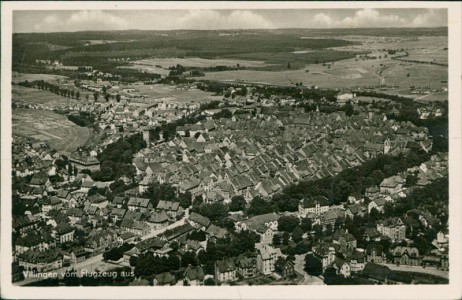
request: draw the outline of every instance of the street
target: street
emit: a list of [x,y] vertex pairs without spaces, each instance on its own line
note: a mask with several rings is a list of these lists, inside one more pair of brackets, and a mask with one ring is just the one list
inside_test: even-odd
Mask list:
[[149,234],[142,237],[141,236],[141,240],[145,240],[160,235],[168,229],[171,229],[185,224],[186,217],[183,217],[183,218],[167,226],[167,227],[156,230],[151,231]]

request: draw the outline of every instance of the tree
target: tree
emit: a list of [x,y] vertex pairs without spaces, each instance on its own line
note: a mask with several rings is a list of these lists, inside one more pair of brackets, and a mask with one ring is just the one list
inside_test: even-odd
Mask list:
[[85,97],[88,102],[89,99],[89,94],[86,94]]
[[322,264],[321,260],[317,258],[312,254],[308,254],[305,258],[305,263],[304,270],[310,275],[314,276],[318,276],[322,275]]
[[282,236],[282,241],[283,245],[288,245],[290,237],[290,234],[288,232],[284,232]]
[[273,212],[273,209],[271,205],[263,199],[261,197],[257,196],[251,201],[249,208],[247,212],[250,215],[258,215],[265,214]]
[[212,286],[216,285],[216,283],[214,279],[212,278],[208,278],[204,281],[204,285],[208,286]]
[[95,102],[97,101],[99,97],[99,93],[98,92],[94,92],[93,95]]
[[310,219],[306,218],[305,218],[301,220],[301,222],[300,226],[304,232],[310,232],[312,229],[312,221]]
[[135,267],[135,268],[134,272],[136,277],[143,276],[149,276],[153,274],[154,272],[158,267],[158,265],[154,257],[151,253],[147,253],[147,254],[140,256]]
[[121,98],[120,94],[116,94],[116,101],[119,103],[121,99]]
[[303,233],[304,233],[301,227],[299,226],[298,226],[293,230],[292,235],[292,240],[297,243],[301,241],[303,238]]
[[107,92],[106,94],[105,92],[104,97],[107,103],[109,100],[110,95],[108,93]]
[[279,246],[281,243],[281,236],[278,234],[274,234],[273,237],[272,242],[274,246]]
[[195,252],[191,251],[186,251],[181,258],[181,266],[183,267],[187,267],[188,265],[197,266],[197,258]]
[[231,202],[229,205],[229,210],[232,211],[240,211],[245,209],[246,202],[245,198],[241,195],[237,195],[232,197]]
[[78,91],[76,91],[75,96],[78,101],[80,98],[80,92]]
[[203,204],[204,201],[202,196],[196,196],[193,201],[193,206],[201,206],[199,205]]
[[278,230],[281,231],[292,232],[299,224],[299,220],[297,217],[291,216],[281,216],[278,221]]
[[186,209],[191,206],[192,200],[191,202],[192,196],[190,192],[185,192],[187,193],[180,193],[178,197],[179,202],[181,207],[185,209]]
[[291,67],[291,66],[290,62],[288,62],[287,67],[289,70]]

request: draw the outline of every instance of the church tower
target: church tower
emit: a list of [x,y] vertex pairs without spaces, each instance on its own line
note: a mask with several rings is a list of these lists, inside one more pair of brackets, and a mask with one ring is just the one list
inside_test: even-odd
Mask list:
[[150,133],[148,129],[143,129],[143,139],[146,143],[146,147],[149,148],[150,148]]
[[389,152],[391,148],[391,143],[389,139],[387,138],[384,143],[384,154],[390,153]]

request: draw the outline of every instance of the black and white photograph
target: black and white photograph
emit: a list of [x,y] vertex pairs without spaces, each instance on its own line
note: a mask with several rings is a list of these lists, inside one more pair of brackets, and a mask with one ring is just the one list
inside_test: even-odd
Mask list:
[[98,2],[18,2],[2,3],[1,218],[1,267],[2,299],[102,298],[321,299],[408,299],[454,299],[462,297],[461,282],[461,89],[461,4],[444,2],[334,2],[330,3],[308,2]]

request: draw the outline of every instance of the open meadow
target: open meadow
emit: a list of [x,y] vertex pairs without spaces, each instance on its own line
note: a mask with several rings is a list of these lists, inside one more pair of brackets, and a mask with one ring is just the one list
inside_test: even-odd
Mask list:
[[130,68],[157,74],[166,75],[171,71],[168,68],[179,64],[185,67],[198,68],[206,68],[219,66],[234,67],[239,66],[245,68],[259,68],[271,65],[261,61],[244,60],[224,59],[207,59],[195,57],[190,58],[153,58],[140,60],[129,63],[131,64],[126,68]]
[[276,72],[248,70],[226,71],[215,73],[207,73],[203,79],[225,81],[241,81],[256,82],[270,84],[290,85],[301,82],[305,85],[317,85],[324,88],[349,88],[374,86],[382,84],[400,86],[408,89],[412,86],[426,86],[430,84],[432,89],[447,87],[448,72],[446,67],[434,65],[419,64],[397,61],[390,58],[383,58],[379,59],[348,59],[325,65],[321,64],[316,64],[306,65],[304,69],[298,70],[288,70]]
[[51,111],[38,110],[14,109],[12,113],[12,120],[13,134],[32,138],[49,143],[50,147],[60,152],[60,153],[68,155],[79,147],[85,144],[91,135],[91,129],[77,126],[77,125],[68,120],[66,116],[55,113]]
[[12,73],[12,80],[10,80],[14,83],[18,83],[22,82],[27,81],[31,82],[37,80],[42,80],[47,81],[51,83],[55,83],[59,81],[60,80],[64,80],[68,79],[67,77],[58,75],[48,74],[35,74],[21,73],[14,71]]
[[[138,91],[130,94],[134,95],[144,95],[151,99],[153,102],[157,102],[161,100],[168,102],[183,103],[204,103],[209,102],[214,100],[218,100],[222,99],[222,96],[214,96],[210,93],[195,89],[188,90],[183,88],[179,88],[175,86],[166,85],[162,84],[158,84],[154,85],[142,85],[130,86]],[[131,101],[136,103],[136,100]]]
[[[64,97],[53,93],[49,91],[41,90],[16,85],[12,85],[12,102],[19,102],[25,104],[39,104],[46,105],[53,108],[62,105],[76,104],[79,100]],[[32,75],[30,74],[24,74],[27,75]]]

